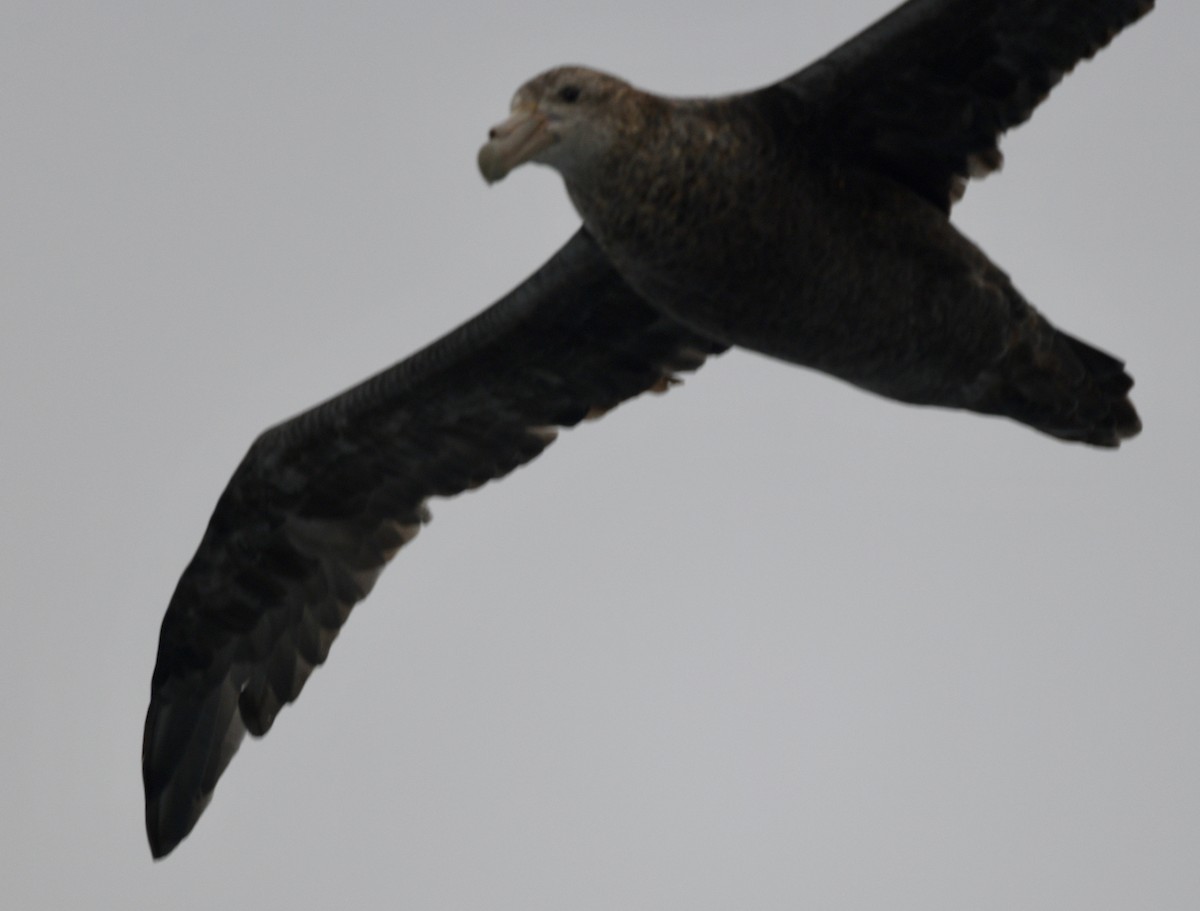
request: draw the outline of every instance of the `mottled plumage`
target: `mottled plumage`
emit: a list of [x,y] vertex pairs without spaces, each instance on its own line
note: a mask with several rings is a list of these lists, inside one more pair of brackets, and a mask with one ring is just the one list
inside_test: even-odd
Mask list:
[[1062,75],[1154,5],[1149,0],[913,0],[811,67],[760,91],[720,99],[666,100],[594,71],[573,67],[551,70],[526,84],[480,154],[480,169],[493,181],[527,160],[558,168],[585,225],[537,274],[479,316],[407,360],[259,437],[230,481],[164,616],[143,745],[147,827],[154,856],[167,854],[193,827],[245,732],[264,734],[327,653],[353,605],[369,592],[383,566],[427,520],[426,500],[455,494],[500,477],[542,452],[556,432],[699,366],[707,356],[738,345],[822,370],[894,399],[1002,414],[1064,439],[1111,447],[1140,429],[1121,362],[1058,331],[1022,298],[1004,273],[950,224],[947,214],[969,178],[1000,166],[999,135],[1025,119]]

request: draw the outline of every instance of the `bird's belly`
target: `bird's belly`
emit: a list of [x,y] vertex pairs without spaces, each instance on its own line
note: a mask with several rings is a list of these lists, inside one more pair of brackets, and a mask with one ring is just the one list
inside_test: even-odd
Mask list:
[[689,326],[712,337],[793,363],[818,369],[875,392],[907,401],[953,404],[952,398],[1002,354],[1016,303],[1023,303],[1003,273],[937,211],[920,203],[917,207],[823,208],[820,221],[798,218],[782,223],[788,229],[773,236],[759,232],[752,243],[725,245],[723,255],[705,255],[652,268],[636,263],[620,270],[650,303]]

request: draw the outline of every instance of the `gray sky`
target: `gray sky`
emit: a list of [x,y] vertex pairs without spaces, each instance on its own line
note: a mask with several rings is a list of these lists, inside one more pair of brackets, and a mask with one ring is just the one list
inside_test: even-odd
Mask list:
[[474,169],[474,152],[523,79],[558,62],[591,63],[668,94],[742,90],[789,73],[886,11],[892,0],[685,2],[50,4],[9,0],[0,14],[0,546],[7,649],[0,715],[0,865],[10,908],[354,907],[556,909],[1193,909],[1200,906],[1200,622],[1196,258],[1196,3],[1168,2],[1067,80],[1027,125],[1007,138],[1005,172],[971,188],[955,217],[1058,325],[1128,360],[1146,432],[1115,454],[1060,444],[1009,422],[894,405],[820,376],[738,352],[720,358],[664,398],[641,400],[562,438],[542,459],[492,488],[434,506],[435,522],[403,553],[344,630],[327,663],[263,742],[246,742],[193,835],[166,862],[152,865],[142,829],[140,738],[161,613],[227,479],[256,432],[409,353],[489,303],[544,261],[577,224],[556,175],[529,167],[488,191]]

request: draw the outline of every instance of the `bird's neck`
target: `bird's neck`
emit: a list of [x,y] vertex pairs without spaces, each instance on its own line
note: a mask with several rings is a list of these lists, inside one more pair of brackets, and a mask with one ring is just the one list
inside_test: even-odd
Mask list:
[[[632,279],[631,269],[656,272],[664,280],[673,270],[696,270],[695,251],[728,247],[728,237],[746,237],[746,226],[740,224],[749,197],[762,194],[762,173],[744,173],[737,163],[750,159],[762,162],[764,156],[748,156],[746,146],[763,144],[752,121],[730,115],[729,103],[719,100],[670,102],[658,98],[639,130],[624,131],[588,173],[566,177],[568,193],[585,226],[627,278]],[[714,234],[727,238],[725,244],[709,244]]]

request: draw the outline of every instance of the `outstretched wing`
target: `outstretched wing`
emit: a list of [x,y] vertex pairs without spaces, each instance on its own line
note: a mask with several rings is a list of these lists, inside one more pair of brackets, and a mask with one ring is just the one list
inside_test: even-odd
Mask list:
[[281,707],[297,697],[313,668],[321,663],[354,604],[366,596],[389,558],[415,535],[426,518],[426,499],[456,494],[502,476],[538,455],[552,440],[557,426],[571,426],[645,390],[664,389],[674,372],[692,370],[724,346],[697,335],[651,310],[619,277],[582,229],[547,264],[509,295],[428,348],[327,402],[267,431],[254,442],[218,502],[198,550],[179,581],[162,625],[142,748],[147,830],[155,857],[166,855],[194,826],[246,731],[259,736],[269,729]]
[[820,60],[780,82],[751,95],[803,134],[804,143],[816,142],[837,159],[881,171],[906,184],[945,212],[961,196],[968,178],[981,176],[1000,167],[999,137],[1008,129],[1025,121],[1067,72],[1106,45],[1118,32],[1151,10],[1155,0],[910,0]]

